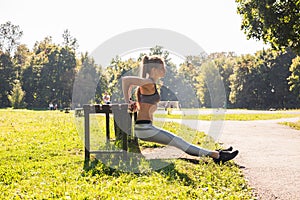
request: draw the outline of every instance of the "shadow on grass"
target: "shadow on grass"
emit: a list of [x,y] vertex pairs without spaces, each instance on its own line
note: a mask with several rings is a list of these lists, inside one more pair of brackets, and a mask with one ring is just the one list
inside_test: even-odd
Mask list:
[[153,171],[158,171],[158,170],[168,166],[172,163],[171,160],[155,159],[146,160],[144,156],[138,155],[139,156],[134,155],[130,155],[130,156],[122,154],[117,155],[115,154],[109,154],[107,155],[103,155],[95,157],[90,161],[85,161],[84,164],[83,168],[85,172],[92,173],[93,174],[98,172],[94,172],[92,171],[97,171],[101,173],[105,171],[105,174],[110,175],[117,172],[127,173],[140,174],[147,174],[152,172]]
[[169,180],[177,180],[181,182],[185,185],[193,185],[195,184],[193,180],[186,174],[178,171],[177,169],[176,171],[176,164],[173,163],[168,160],[165,161],[152,159],[149,166],[151,168],[152,165],[155,165],[152,167],[157,167],[157,164],[163,164],[164,166],[159,169],[155,170],[143,170],[143,169],[138,172],[136,170],[135,172],[129,171],[123,171],[107,166],[97,159],[94,159],[88,163],[84,162],[84,171],[81,176],[89,176],[106,175],[111,176],[116,178],[119,177],[124,174],[130,174],[135,177],[136,176],[146,176],[144,177],[150,176],[157,172],[158,173],[164,177]]
[[[195,164],[200,164],[202,163],[207,165],[208,164],[210,163],[206,160],[202,160],[190,158],[178,158],[181,160],[185,160],[183,161],[189,162]],[[240,169],[244,169],[247,167],[240,165],[239,165],[233,162],[227,162],[225,163],[221,163],[221,165],[225,165],[239,168]]]
[[[109,165],[105,164],[100,160],[95,158],[89,162],[84,162],[84,171],[81,175],[85,177],[100,176],[106,175],[112,178],[117,178],[121,177],[125,174],[130,175],[132,179],[140,177],[150,177],[158,173],[163,179],[170,181],[176,181],[180,182],[183,186],[194,186],[198,184],[192,177],[191,178],[188,171],[186,174],[184,170],[177,170],[183,167],[178,167],[176,162],[174,162],[174,159],[170,160],[166,160],[156,159],[146,160],[146,166],[141,163],[128,165],[128,163],[135,162],[137,160],[129,159],[127,163],[123,160],[119,160],[119,166],[123,166],[125,162],[128,166],[125,171],[124,168],[117,169],[119,168],[111,167]],[[191,163],[197,165],[206,165],[214,167],[213,165],[220,165],[221,169],[223,164],[225,168],[237,167],[241,169],[246,167],[237,164],[231,161],[229,162],[218,164],[213,163],[210,159],[203,159],[183,158],[179,158],[175,160],[180,160]],[[159,169],[158,166],[162,166]],[[126,170],[130,168],[132,170]]]

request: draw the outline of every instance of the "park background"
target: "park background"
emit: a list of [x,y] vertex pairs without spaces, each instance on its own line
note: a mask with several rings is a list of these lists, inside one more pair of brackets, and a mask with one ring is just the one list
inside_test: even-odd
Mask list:
[[[108,1],[104,3],[73,1],[13,1],[1,1],[0,24],[0,123],[0,198],[5,199],[129,199],[255,199],[255,194],[245,178],[239,166],[232,161],[219,166],[209,159],[201,159],[196,163],[181,159],[174,160],[166,167],[157,171],[148,171],[143,168],[140,174],[126,173],[108,167],[94,160],[89,167],[83,167],[83,145],[75,125],[73,112],[69,113],[50,111],[34,111],[48,108],[49,102],[57,103],[59,108],[74,107],[73,102],[101,103],[101,95],[107,90],[112,96],[113,103],[122,101],[118,83],[121,76],[136,72],[141,54],[125,59],[116,54],[107,65],[96,63],[90,53],[99,45],[114,35],[138,28],[152,27],[177,31],[193,39],[207,51],[196,55],[187,55],[179,62],[161,45],[154,46],[146,53],[162,55],[168,63],[169,74],[161,83],[162,100],[174,100],[183,88],[188,91],[185,96],[181,96],[181,106],[186,108],[201,107],[212,108],[210,92],[207,85],[213,85],[221,80],[224,84],[226,100],[221,105],[227,108],[270,109],[280,109],[299,108],[300,69],[299,48],[299,1],[294,1],[171,1],[160,1],[156,0],[144,4],[138,1]],[[259,120],[298,117],[283,111],[264,114],[227,114],[225,120],[241,120],[246,121]],[[183,137],[190,134],[194,136],[193,144],[203,145],[204,132],[199,132],[179,124],[171,122],[160,126],[177,134],[183,133]],[[75,79],[79,81],[85,90],[80,90],[82,99],[73,99]],[[193,119],[210,120],[211,116],[184,116]],[[283,123],[299,130],[299,120],[295,123]],[[290,165],[288,170],[284,170],[286,177],[291,170]],[[172,114],[164,117],[183,117]],[[104,138],[104,130],[98,132]],[[176,88],[169,90],[170,84]],[[87,91],[95,86],[96,90]],[[290,189],[294,185],[288,185],[283,181]],[[272,194],[266,189],[265,194]],[[260,147],[256,144],[250,147]]]
[[[235,1],[224,2],[220,1],[206,1],[199,3],[192,1],[186,3],[178,1],[172,4],[172,8],[168,6],[168,2],[159,2],[145,3],[140,9],[137,1],[130,2],[98,3],[92,1],[85,4],[75,1],[71,3],[67,1],[61,2],[54,1],[44,6],[41,2],[35,1],[23,2],[17,0],[3,2],[1,17],[5,21],[1,21],[0,43],[1,69],[0,107],[6,107],[40,109],[46,109],[51,101],[61,107],[75,107],[77,103],[101,103],[101,97],[104,92],[108,91],[116,103],[122,102],[118,81],[122,75],[133,73],[137,67],[143,53],[160,55],[165,57],[169,71],[168,76],[161,81],[162,89],[162,100],[176,100],[178,93],[184,89],[184,94],[179,97],[181,106],[186,108],[197,107],[212,107],[211,96],[219,91],[209,92],[207,85],[216,85],[219,80],[223,82],[226,96],[223,107],[230,108],[265,109],[286,109],[299,107],[299,35],[298,31],[299,21],[297,2],[260,2],[262,3]],[[92,51],[113,35],[139,28],[146,28],[144,26],[174,30],[186,35],[197,42],[205,49],[195,55],[182,55],[183,59],[178,60],[158,43],[146,52],[126,58],[119,55],[112,57],[110,63],[96,63],[91,55]],[[72,94],[78,89],[82,93],[79,100],[75,98],[72,103]],[[74,88],[74,80],[82,83]],[[168,87],[175,85],[172,90]]]
[[[139,68],[139,62],[143,54],[136,58],[130,58],[124,61],[117,55],[113,58],[108,66],[97,65],[87,53],[77,53],[75,48],[78,44],[67,29],[63,35],[65,41],[61,44],[56,44],[47,36],[43,41],[37,42],[31,51],[23,44],[13,46],[16,51],[1,51],[0,57],[1,71],[0,104],[2,108],[8,107],[36,109],[47,109],[50,102],[57,104],[60,108],[72,107],[72,92],[81,92],[80,97],[85,99],[73,99],[73,103],[79,102],[90,103],[101,103],[103,93],[107,91],[111,94],[113,103],[122,103],[121,86],[117,84],[124,74],[128,75],[132,71]],[[299,61],[291,50],[277,51],[270,49],[264,49],[252,54],[238,56],[233,52],[224,52],[199,55],[188,55],[184,62],[177,65],[173,64],[168,51],[159,46],[152,47],[149,54],[163,55],[167,63],[168,73],[162,81],[162,101],[177,100],[176,94],[184,90],[180,103],[182,108],[211,107],[211,98],[208,83],[212,85],[220,79],[224,84],[226,95],[226,108],[266,109],[283,109],[299,108],[299,95],[298,90],[291,90],[293,85],[298,85],[289,81],[293,72],[291,67],[293,59],[295,60],[294,66],[299,65]],[[0,26],[2,30],[6,27],[18,27],[8,22]],[[168,86],[175,86],[172,90],[168,90]],[[74,85],[75,78],[79,85]],[[96,84],[96,91],[89,91],[94,89]]]

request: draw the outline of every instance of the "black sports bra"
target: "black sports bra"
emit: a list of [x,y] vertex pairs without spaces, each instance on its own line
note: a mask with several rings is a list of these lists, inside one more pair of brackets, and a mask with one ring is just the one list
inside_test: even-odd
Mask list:
[[155,93],[150,95],[140,94],[139,93],[140,102],[142,103],[146,103],[154,105],[158,103],[160,100],[160,96],[157,90],[156,84],[154,84],[155,88]]

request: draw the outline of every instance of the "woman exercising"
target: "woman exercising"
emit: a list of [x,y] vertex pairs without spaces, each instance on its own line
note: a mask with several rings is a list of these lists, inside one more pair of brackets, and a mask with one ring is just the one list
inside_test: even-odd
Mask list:
[[[154,126],[152,125],[153,117],[153,113],[156,111],[158,102],[160,101],[160,95],[157,90],[156,83],[160,78],[164,77],[166,70],[165,64],[162,58],[155,56],[149,57],[145,56],[142,61],[142,73],[141,77],[131,76],[126,76],[122,78],[122,87],[125,100],[129,105],[129,108],[134,111],[138,110],[137,120],[135,126],[135,136],[142,140],[159,143],[165,145],[170,145],[180,149],[189,154],[193,156],[208,156],[212,158],[216,163],[225,162],[232,159],[237,156],[238,150],[231,152],[232,148],[224,150],[219,150],[213,151],[196,146],[187,142],[180,137],[177,136],[172,133]],[[137,93],[136,91],[137,102],[135,102],[130,98],[133,85],[134,86],[138,86]]]

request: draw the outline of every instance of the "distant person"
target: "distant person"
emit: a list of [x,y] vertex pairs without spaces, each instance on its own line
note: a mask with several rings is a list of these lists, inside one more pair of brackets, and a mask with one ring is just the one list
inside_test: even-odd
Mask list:
[[166,105],[165,106],[165,111],[167,111],[170,106],[170,101],[168,100]]
[[52,110],[54,110],[54,106],[52,102],[49,104],[49,109]]
[[[162,58],[154,56],[152,57],[145,56],[142,61],[142,77],[130,76],[126,76],[122,78],[122,86],[125,102],[129,103],[129,108],[133,111],[138,111],[137,118],[135,125],[135,135],[140,139],[146,141],[159,143],[165,145],[170,145],[178,148],[182,150],[188,154],[195,156],[208,156],[212,158],[217,163],[229,161],[237,156],[238,150],[232,152],[232,148],[224,150],[211,150],[205,149],[195,145],[191,144],[179,137],[168,131],[156,127],[152,124],[153,120],[153,113],[156,111],[158,102],[160,101],[160,95],[158,92],[156,84],[158,80],[164,76],[166,72],[165,64]],[[132,101],[130,97],[132,86],[138,86],[137,92],[136,94],[137,102]]]
[[103,96],[103,100],[104,104],[110,104],[111,103],[110,100],[110,94],[109,96],[107,92],[105,92]]

